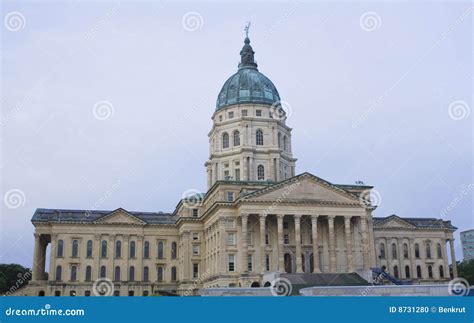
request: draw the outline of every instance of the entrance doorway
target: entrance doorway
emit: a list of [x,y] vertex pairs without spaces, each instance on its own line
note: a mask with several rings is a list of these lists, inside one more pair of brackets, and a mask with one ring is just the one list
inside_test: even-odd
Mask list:
[[292,273],[292,258],[290,254],[286,253],[284,256],[284,262],[285,272],[288,273]]

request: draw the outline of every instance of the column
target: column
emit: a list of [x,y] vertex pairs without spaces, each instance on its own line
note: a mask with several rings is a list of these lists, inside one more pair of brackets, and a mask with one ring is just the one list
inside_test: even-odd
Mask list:
[[265,252],[266,248],[266,232],[265,228],[266,224],[266,214],[261,214],[259,218],[260,222],[260,263],[260,272],[262,273],[266,271],[266,256]]
[[453,278],[457,278],[458,276],[456,259],[455,255],[454,246],[454,238],[452,238],[447,241],[449,241],[451,258],[452,266]]
[[[363,217],[360,218],[361,222],[362,243],[363,261],[363,266],[364,270],[368,270],[370,269],[369,258],[369,251],[367,225],[367,219]],[[387,245],[386,248],[386,254],[388,250],[388,249]]]
[[312,215],[311,217],[312,231],[312,242],[313,252],[313,273],[320,273],[319,256],[318,236],[317,233],[317,225],[318,215]]
[[352,249],[351,228],[351,217],[349,216],[344,218],[345,226],[345,232],[346,246],[347,266],[347,271],[350,273],[354,272],[354,268],[353,257]]
[[337,264],[336,257],[335,244],[336,240],[335,242],[334,224],[335,216],[328,216],[328,223],[329,243],[329,256],[330,272],[334,274],[337,270],[336,266]]
[[296,259],[296,273],[303,273],[302,267],[302,263],[301,242],[301,231],[300,227],[301,221],[301,215],[297,214],[295,216],[294,214],[295,232],[295,239]]
[[248,234],[247,230],[248,220],[248,214],[242,213],[241,216],[242,227],[241,234],[242,255],[240,263],[242,273],[243,272],[247,272],[248,270],[247,262],[248,254]]
[[[115,235],[109,235],[109,239],[107,251],[107,268],[108,278],[114,281],[115,272],[114,261],[115,240]],[[122,274],[123,268],[122,270],[121,268],[121,276]]]
[[32,280],[39,280],[41,279],[40,268],[39,263],[40,265],[40,255],[41,251],[40,250],[41,246],[40,241],[40,234],[36,233],[34,233],[35,240],[34,251],[34,255],[33,264],[32,268],[33,268],[32,276]]
[[[94,236],[93,253],[94,265],[92,271],[92,275],[94,275],[98,278],[100,278],[100,263],[101,251],[101,235],[99,234],[95,234]],[[92,280],[94,280],[93,277]]]
[[56,250],[56,246],[57,234],[51,234],[51,242],[50,257],[49,272],[49,276],[48,278],[50,281],[54,281],[55,279],[55,268]]
[[181,235],[183,251],[182,250],[183,256],[183,275],[182,279],[185,280],[191,280],[192,278],[192,272],[191,263],[190,258],[191,260],[190,251],[190,230],[185,230],[187,231],[183,231]]
[[278,271],[283,273],[285,272],[284,263],[284,252],[283,247],[284,249],[283,232],[283,222],[284,214],[277,214],[277,220],[278,250]]
[[411,279],[415,279],[419,277],[417,277],[416,267],[415,248],[414,238],[410,238],[409,241],[409,252],[411,271]]
[[143,281],[142,270],[143,272],[143,248],[144,248],[143,244],[144,236],[142,235],[138,235],[137,238],[136,247],[137,265],[135,268],[135,277],[136,281]]
[[254,158],[253,156],[249,158],[249,181],[254,181],[256,180],[255,171],[254,162]]
[[[222,217],[220,217],[218,221],[219,239],[218,243],[219,245],[219,255],[218,264],[219,272],[224,275],[227,271],[226,246],[226,218]],[[204,271],[204,267],[201,271],[201,275]]]

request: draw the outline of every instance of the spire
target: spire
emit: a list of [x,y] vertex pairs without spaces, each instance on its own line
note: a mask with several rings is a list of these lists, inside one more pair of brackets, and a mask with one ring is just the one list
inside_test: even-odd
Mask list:
[[248,36],[250,26],[250,22],[248,22],[244,29],[246,33],[246,37],[244,41],[244,45],[241,51],[240,50],[241,61],[238,67],[241,68],[257,68],[257,65],[254,59],[254,53],[253,49],[250,44],[250,40]]

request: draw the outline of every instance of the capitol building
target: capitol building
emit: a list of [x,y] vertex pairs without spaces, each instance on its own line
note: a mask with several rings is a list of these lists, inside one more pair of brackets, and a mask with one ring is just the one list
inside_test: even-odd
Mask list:
[[200,289],[218,287],[263,287],[272,284],[264,278],[273,273],[304,279],[343,275],[371,282],[372,268],[381,268],[396,279],[416,284],[446,282],[457,275],[452,235],[456,229],[449,221],[433,218],[406,218],[396,215],[373,217],[376,207],[370,199],[372,186],[361,184],[335,184],[307,172],[297,174],[292,145],[292,129],[287,123],[279,92],[273,82],[259,71],[250,41],[247,36],[240,52],[241,59],[236,72],[226,80],[218,94],[209,137],[210,154],[205,164],[207,175],[207,191],[181,199],[172,213],[131,211],[120,208],[108,211],[102,210],[37,209],[32,218],[35,239],[32,279],[28,287],[17,292],[29,295],[84,296],[97,295],[97,283],[109,282],[110,288],[103,293],[126,296],[169,295],[198,295]]

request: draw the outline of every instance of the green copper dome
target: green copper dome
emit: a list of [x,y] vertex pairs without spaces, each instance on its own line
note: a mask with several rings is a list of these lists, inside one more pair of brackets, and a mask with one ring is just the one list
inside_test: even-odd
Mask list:
[[225,82],[219,94],[216,105],[216,111],[231,105],[245,103],[252,103],[267,104],[271,105],[280,100],[279,94],[273,83],[264,75],[258,71],[257,64],[254,59],[254,51],[250,45],[250,41],[247,36],[244,42],[245,44],[240,52],[241,60],[238,71]]

